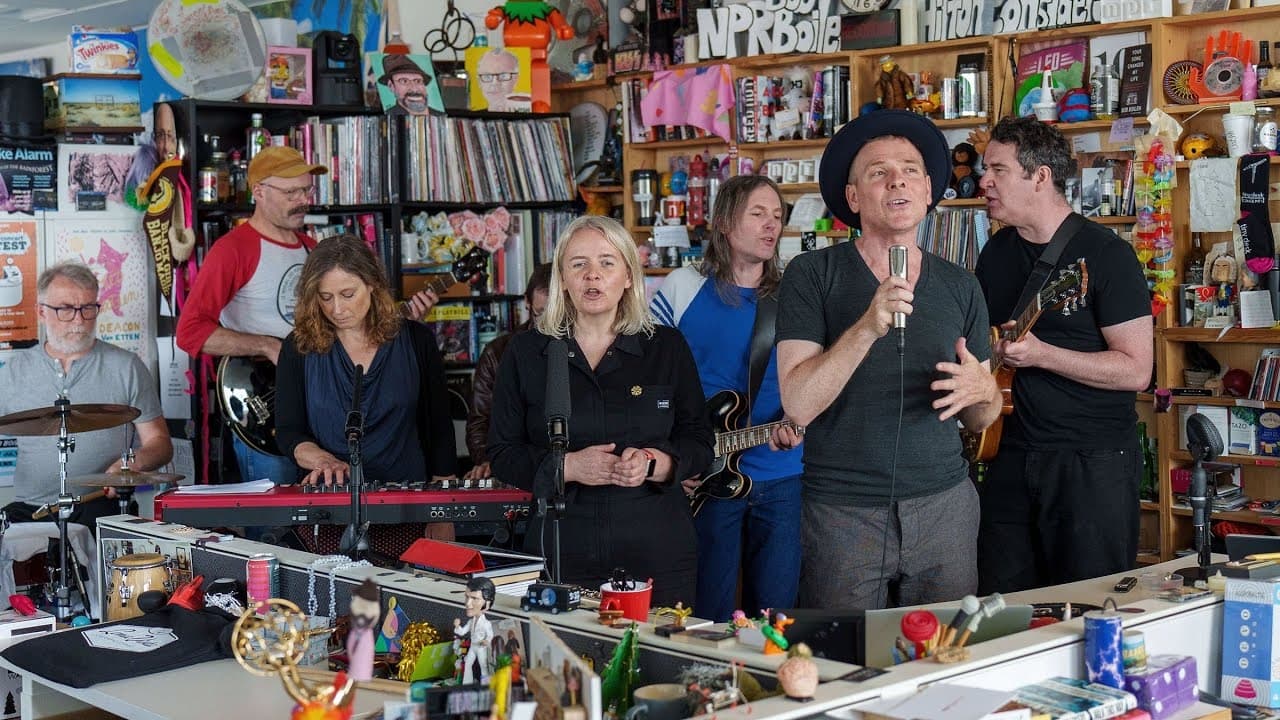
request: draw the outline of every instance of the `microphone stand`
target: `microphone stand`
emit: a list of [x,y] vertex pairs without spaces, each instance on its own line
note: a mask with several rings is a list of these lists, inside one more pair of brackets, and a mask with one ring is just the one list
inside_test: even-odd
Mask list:
[[359,408],[363,367],[356,366],[356,386],[352,408],[348,414],[346,432],[348,447],[348,464],[350,468],[348,480],[350,487],[350,519],[340,541],[339,550],[355,561],[363,560],[369,549],[367,537],[368,524],[364,516],[363,489],[364,481],[361,444],[364,433],[363,413]]
[[1205,444],[1189,443],[1189,449],[1194,461],[1188,491],[1188,501],[1191,506],[1195,548],[1197,552],[1197,566],[1185,568],[1176,571],[1183,577],[1184,585],[1193,586],[1200,581],[1207,581],[1211,562],[1211,548],[1209,539],[1208,478],[1202,462],[1214,456],[1213,450]]
[[549,428],[553,465],[554,493],[549,508],[544,507],[544,515],[549,515],[552,521],[553,553],[552,578],[554,583],[561,584],[561,520],[567,505],[564,474],[564,469],[568,440],[566,422],[563,418],[553,418],[549,423]]

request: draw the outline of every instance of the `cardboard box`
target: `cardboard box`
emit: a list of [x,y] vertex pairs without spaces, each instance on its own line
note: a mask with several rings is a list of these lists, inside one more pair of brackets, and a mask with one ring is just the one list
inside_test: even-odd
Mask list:
[[1230,437],[1227,441],[1227,452],[1236,455],[1254,455],[1256,451],[1257,410],[1250,407],[1237,406],[1229,408],[1229,425]]
[[109,27],[97,28],[89,26],[73,25],[68,37],[71,73],[121,74],[138,74],[138,45],[136,33],[128,27]]
[[1233,579],[1227,581],[1223,613],[1221,697],[1228,701],[1263,707],[1280,707],[1280,619],[1276,616],[1280,607],[1280,581]]
[[77,128],[141,130],[141,118],[139,82],[140,75],[121,75],[117,77],[78,76],[73,74],[60,74],[51,77],[45,84],[45,125],[50,131]]
[[1195,657],[1176,655],[1155,655],[1148,658],[1146,669],[1140,672],[1125,672],[1124,689],[1134,694],[1138,700],[1138,707],[1147,711],[1153,720],[1162,720],[1193,704],[1198,701],[1197,670]]

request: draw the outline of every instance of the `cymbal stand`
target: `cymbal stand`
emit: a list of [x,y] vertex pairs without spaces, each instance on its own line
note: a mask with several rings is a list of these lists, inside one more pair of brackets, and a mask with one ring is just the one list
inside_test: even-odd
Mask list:
[[[117,487],[113,488],[119,504],[121,514],[128,514],[128,507],[136,488],[130,486],[125,487]],[[121,472],[126,474],[131,470],[131,466],[135,459],[135,450],[129,445],[121,454]]]
[[[60,397],[55,401],[59,422],[58,450],[59,454],[59,493],[56,504],[60,546],[58,561],[59,575],[55,588],[54,607],[56,619],[61,622],[69,622],[72,616],[70,596],[70,588],[67,581],[68,575],[67,558],[70,547],[67,527],[76,499],[69,494],[67,488],[67,468],[70,453],[75,450],[75,439],[68,435],[67,424],[70,402],[66,397]],[[76,567],[77,579],[80,570]],[[89,602],[86,595],[84,601]]]

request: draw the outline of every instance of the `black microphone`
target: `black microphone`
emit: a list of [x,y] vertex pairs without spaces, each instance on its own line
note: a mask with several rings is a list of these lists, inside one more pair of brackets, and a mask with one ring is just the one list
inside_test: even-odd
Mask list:
[[553,450],[564,452],[568,445],[568,423],[571,413],[571,403],[569,389],[568,352],[566,341],[560,338],[553,338],[549,344],[546,377],[545,400],[545,415],[549,439]]
[[[908,252],[906,246],[900,245],[890,246],[889,253],[890,272],[892,276],[907,279]],[[904,353],[905,345],[906,314],[902,312],[893,312],[892,317],[892,327],[898,330],[898,351],[900,355]]]
[[1208,533],[1209,517],[1209,497],[1208,478],[1203,463],[1213,461],[1223,453],[1224,446],[1221,435],[1211,421],[1202,413],[1193,413],[1187,418],[1186,431],[1189,452],[1194,461],[1187,498],[1192,510],[1192,521],[1200,570],[1207,568],[1210,560],[1210,546]]
[[362,390],[364,369],[362,365],[356,365],[355,370],[353,398],[351,408],[347,415],[345,434],[349,441],[363,434],[363,416],[360,408],[362,396]]

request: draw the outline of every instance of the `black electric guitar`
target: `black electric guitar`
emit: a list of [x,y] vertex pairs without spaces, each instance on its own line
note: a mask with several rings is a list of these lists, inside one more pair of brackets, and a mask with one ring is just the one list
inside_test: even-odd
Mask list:
[[[1088,273],[1085,261],[1083,259],[1060,271],[1057,280],[1043,288],[1015,321],[1014,327],[1004,331],[999,327],[991,327],[991,344],[993,351],[998,340],[1004,339],[1016,342],[1024,337],[1043,313],[1065,306],[1067,313],[1077,310],[1082,304],[1081,299],[1086,296],[1088,288]],[[966,459],[971,463],[990,461],[996,456],[1001,439],[1004,417],[1012,413],[1013,407],[1012,386],[1015,369],[1003,364],[1002,359],[996,359],[991,366],[1002,396],[1001,413],[991,425],[979,434],[960,429]]]
[[782,425],[789,425],[802,437],[805,429],[787,421],[778,421],[760,425],[737,428],[745,418],[748,407],[745,397],[737,391],[725,390],[714,394],[707,402],[707,409],[712,425],[716,428],[714,448],[715,457],[690,499],[691,510],[695,516],[707,499],[729,500],[744,497],[750,492],[752,484],[751,478],[740,471],[738,465],[741,453],[751,448],[767,444],[774,429]]
[[[262,453],[280,455],[275,435],[275,420],[276,365],[264,358],[223,356],[217,368],[216,389],[222,413],[234,434],[250,447]],[[424,288],[440,294],[453,285],[467,280],[486,269],[489,253],[477,245],[453,263],[449,271],[432,275]],[[401,313],[407,312],[407,304],[400,304]]]

